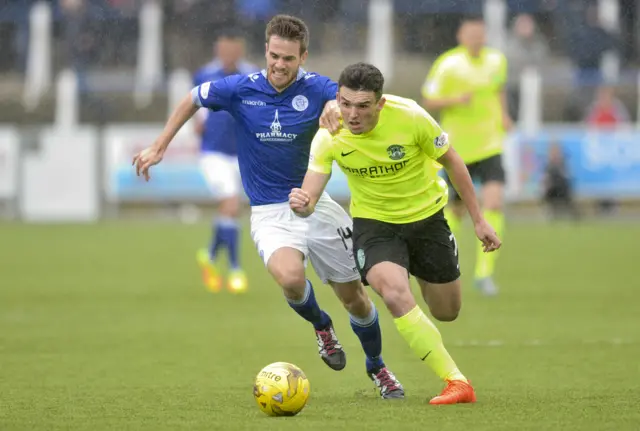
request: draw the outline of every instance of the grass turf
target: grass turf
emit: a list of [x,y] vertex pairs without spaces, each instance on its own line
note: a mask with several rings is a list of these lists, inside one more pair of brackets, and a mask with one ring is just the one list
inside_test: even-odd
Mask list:
[[[501,296],[489,300],[478,295],[472,285],[474,250],[470,230],[460,239],[465,296],[461,316],[454,323],[438,324],[450,352],[477,389],[477,405],[434,407],[426,404],[443,386],[404,344],[378,297],[374,299],[380,310],[386,362],[405,386],[407,398],[401,401],[380,401],[364,371],[364,357],[337,298],[312,275],[320,305],[332,315],[341,341],[348,354],[348,366],[341,372],[332,371],[319,360],[311,327],[290,310],[274,282],[269,278],[245,229],[241,248],[251,287],[245,295],[211,294],[201,286],[194,250],[208,240],[208,225],[118,222],[87,226],[0,224],[0,430],[249,429],[305,430],[318,429],[433,429],[444,430],[637,429],[640,422],[639,397],[640,318],[638,314],[640,287],[635,269],[640,226],[628,224],[536,225],[516,224],[509,227],[497,270]],[[252,397],[253,377],[262,367],[278,360],[300,365],[311,381],[311,399],[302,414],[292,418],[269,418],[259,411]]]

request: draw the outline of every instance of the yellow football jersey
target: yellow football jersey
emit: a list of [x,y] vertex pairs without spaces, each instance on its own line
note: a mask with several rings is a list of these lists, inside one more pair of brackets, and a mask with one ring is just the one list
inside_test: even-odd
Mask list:
[[442,109],[440,115],[440,123],[449,136],[450,142],[467,164],[482,160],[501,153],[503,149],[504,131],[502,120],[503,111],[500,98],[500,94],[507,78],[507,62],[505,56],[498,50],[487,47],[483,48],[478,58],[472,57],[464,47],[457,47],[442,54],[434,63],[422,88],[423,97],[432,99],[457,97],[471,92],[472,96],[469,105],[455,105]]
[[385,94],[386,102],[380,113],[379,122],[373,130],[367,133],[355,135],[344,127],[333,137],[325,128],[318,131],[311,145],[309,169],[321,173],[330,174],[334,160],[346,175],[351,194],[351,217],[368,218],[396,224],[413,222],[424,219],[440,210],[447,202],[448,191],[446,182],[437,175],[440,165],[436,162],[449,148],[448,138],[435,120],[422,108],[415,101]]

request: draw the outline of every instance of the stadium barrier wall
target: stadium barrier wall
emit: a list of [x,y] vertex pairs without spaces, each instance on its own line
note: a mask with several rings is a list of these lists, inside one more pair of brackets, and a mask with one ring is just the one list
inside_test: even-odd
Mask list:
[[605,131],[558,125],[546,126],[532,137],[516,134],[512,137],[516,143],[518,163],[516,179],[517,189],[516,196],[518,201],[526,201],[538,198],[542,192],[541,186],[549,148],[555,145],[559,146],[565,158],[568,171],[573,183],[577,199],[596,199],[638,200],[640,196],[640,131],[634,128]]
[[17,199],[18,189],[18,168],[20,136],[18,130],[14,128],[0,128],[0,200],[5,201],[12,201]]
[[[640,131],[633,129],[610,131],[600,131],[565,125],[548,125],[530,137],[520,132],[510,134],[505,143],[504,164],[507,175],[507,200],[514,202],[537,200],[542,192],[541,187],[549,148],[553,145],[559,145],[565,155],[569,173],[573,180],[577,197],[585,199],[617,198],[624,199],[640,199],[640,144]],[[125,127],[111,127],[104,135],[105,159],[109,160],[105,171],[109,199],[113,201],[136,201],[172,199],[196,200],[209,199],[210,194],[198,166],[198,142],[194,135],[183,135],[177,138],[162,164],[155,169],[153,182],[146,183],[137,178],[130,165],[132,156],[151,142],[160,131],[159,127],[133,129]],[[328,192],[337,199],[349,199],[349,194],[345,176],[336,166],[328,186]]]
[[[152,170],[152,181],[147,182],[136,176],[131,164],[133,155],[153,142],[161,130],[161,125],[149,124],[125,125],[112,124],[103,128],[85,127],[70,129],[44,128],[38,136],[38,150],[23,151],[23,138],[19,129],[10,127],[0,128],[0,201],[16,200],[22,218],[28,220],[97,220],[103,213],[103,204],[114,207],[121,204],[208,203],[212,198],[200,170],[198,160],[198,140],[188,129],[178,135],[161,164]],[[555,144],[563,150],[578,199],[597,199],[640,200],[640,131],[633,128],[607,131],[560,124],[545,126],[534,135],[526,135],[516,131],[509,136],[505,146],[504,163],[507,174],[507,199],[511,202],[529,202],[538,200],[542,192],[542,181],[549,148]],[[336,200],[348,200],[349,194],[344,174],[336,167],[327,189]]]
[[99,160],[99,130],[94,127],[61,128],[57,127],[48,127],[41,130],[38,136],[39,151],[27,152],[17,161],[20,174],[20,183],[18,187],[18,207],[21,218],[28,221],[48,222],[55,221],[91,222],[99,219],[101,214],[101,187],[98,174],[100,169]]

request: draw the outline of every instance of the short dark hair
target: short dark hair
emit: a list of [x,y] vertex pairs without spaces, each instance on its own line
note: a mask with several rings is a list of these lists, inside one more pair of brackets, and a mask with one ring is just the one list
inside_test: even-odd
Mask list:
[[384,82],[384,78],[380,70],[371,64],[361,62],[347,66],[342,72],[338,82],[339,88],[345,87],[355,91],[371,91],[375,93],[376,99],[380,99],[383,92]]
[[232,27],[226,27],[219,30],[216,35],[216,40],[223,39],[229,39],[236,40],[245,38],[244,33],[240,29]]
[[480,14],[466,14],[461,17],[460,24],[461,25],[465,23],[472,22],[479,23],[483,23],[485,22],[484,15]]
[[272,36],[277,36],[283,39],[300,42],[300,54],[306,52],[309,42],[309,31],[307,26],[303,20],[293,16],[280,14],[273,17],[267,24],[265,34],[267,44]]

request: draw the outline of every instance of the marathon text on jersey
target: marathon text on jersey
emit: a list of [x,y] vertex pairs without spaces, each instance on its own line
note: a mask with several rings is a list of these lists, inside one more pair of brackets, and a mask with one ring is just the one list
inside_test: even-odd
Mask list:
[[383,165],[373,166],[361,168],[352,168],[342,164],[343,163],[339,163],[340,167],[350,174],[360,177],[367,177],[374,178],[383,177],[387,176],[394,175],[404,168],[407,164],[408,160],[388,165]]

